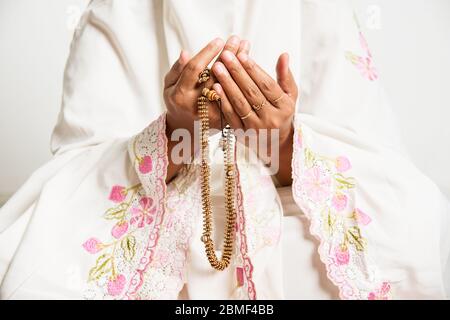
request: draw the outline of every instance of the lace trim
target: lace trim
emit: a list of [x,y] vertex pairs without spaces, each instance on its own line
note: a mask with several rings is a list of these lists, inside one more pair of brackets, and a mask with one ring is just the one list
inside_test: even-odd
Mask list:
[[165,214],[166,188],[165,178],[166,180],[168,162],[167,153],[166,120],[165,114],[162,114],[155,122],[150,125],[142,132],[136,136],[130,145],[130,157],[134,162],[134,166],[145,191],[146,195],[152,197],[157,200],[155,223],[148,236],[148,241],[145,248],[145,254],[139,259],[139,263],[135,266],[136,270],[131,278],[126,294],[127,299],[131,299],[138,295],[138,291],[144,283],[144,274],[154,257],[154,250],[158,242],[159,236],[159,232]]
[[[245,279],[244,283],[247,288],[248,298],[251,300],[256,300],[256,290],[255,285],[253,281],[253,272],[254,268],[250,258],[248,255],[248,250],[246,232],[246,220],[244,210],[244,200],[241,186],[240,181],[240,172],[236,163],[236,175],[237,215],[237,223],[236,227],[238,232],[240,256],[243,269],[241,273],[243,273]],[[242,278],[241,274],[238,278]],[[240,270],[238,269],[238,275]]]
[[159,233],[165,212],[165,203],[166,187],[165,182],[167,167],[167,141],[165,133],[165,115],[164,114],[133,139],[129,145],[129,153],[142,184],[129,187],[117,185],[112,187],[109,198],[115,205],[107,210],[104,215],[104,219],[113,221],[110,240],[103,242],[92,236],[82,245],[89,254],[99,254],[94,265],[90,270],[88,276],[88,285],[83,296],[88,299],[141,299],[139,291],[143,284],[145,272],[155,256],[155,250],[159,237]]
[[368,252],[368,242],[363,236],[362,228],[371,222],[371,218],[356,206],[355,192],[356,180],[343,174],[351,169],[351,164],[348,158],[344,157],[330,158],[315,153],[311,148],[304,133],[307,129],[300,126],[295,130],[294,139],[294,151],[292,163],[293,185],[293,193],[295,201],[311,222],[310,231],[320,242],[318,251],[321,260],[326,266],[328,278],[338,287],[341,299],[391,299],[391,287],[389,282],[383,282],[378,279],[378,269],[373,265]]

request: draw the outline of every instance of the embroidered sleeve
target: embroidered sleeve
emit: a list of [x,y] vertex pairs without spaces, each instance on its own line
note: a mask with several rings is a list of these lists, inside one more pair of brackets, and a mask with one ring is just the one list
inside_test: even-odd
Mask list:
[[111,204],[104,212],[103,218],[111,223],[110,237],[103,239],[92,237],[86,240],[82,246],[87,253],[95,255],[96,259],[88,273],[88,285],[83,296],[88,299],[141,299],[143,287],[145,283],[145,274],[155,257],[155,251],[159,238],[159,233],[165,212],[166,185],[165,181],[167,169],[167,140],[165,132],[165,115],[162,115],[141,132],[131,139],[128,146],[131,162],[138,175],[140,183],[130,186],[114,185],[111,189],[108,198]]
[[166,188],[165,182],[167,171],[168,160],[167,153],[167,139],[165,131],[166,129],[166,116],[163,114],[140,133],[130,140],[129,147],[129,151],[130,157],[134,164],[135,169],[145,191],[148,196],[154,195],[159,196],[163,196]]
[[364,230],[372,221],[371,217],[366,213],[364,208],[360,208],[356,197],[357,179],[351,176],[352,168],[351,160],[343,154],[321,154],[316,148],[312,137],[314,133],[308,127],[297,124],[294,137],[293,174],[293,195],[296,202],[310,221],[310,232],[319,240],[320,244],[318,249],[321,261],[325,264],[328,278],[338,287],[341,299],[389,299],[390,285],[387,281],[380,280],[377,268],[369,255],[370,242],[366,239]]

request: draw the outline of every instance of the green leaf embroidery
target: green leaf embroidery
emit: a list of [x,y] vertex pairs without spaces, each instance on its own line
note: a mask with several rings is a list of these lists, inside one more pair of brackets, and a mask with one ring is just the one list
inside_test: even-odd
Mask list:
[[341,190],[344,189],[351,189],[355,187],[356,185],[354,178],[348,177],[343,176],[343,175],[338,173],[338,174],[335,175],[335,180],[340,184],[336,187]]
[[326,232],[331,237],[334,232],[336,221],[336,216],[333,214],[332,213],[330,209],[328,207],[328,210],[323,210],[321,215],[324,222],[323,225],[324,232]]
[[362,236],[359,227],[355,226],[348,228],[347,233],[348,241],[355,246],[355,248],[359,251],[363,251],[365,247],[365,240]]
[[348,60],[353,64],[358,64],[359,60],[359,57],[353,53],[349,51],[348,50],[345,54],[347,60]]
[[125,260],[130,261],[134,258],[136,251],[136,240],[134,236],[130,235],[121,240],[121,247],[123,251],[123,255],[125,259]]
[[313,152],[309,148],[305,148],[304,151],[305,160],[305,164],[307,168],[311,168],[313,165],[315,161],[315,156]]
[[88,279],[88,281],[92,281],[100,279],[102,276],[111,271],[111,263],[112,257],[108,254],[103,254],[97,258],[96,263],[94,267],[90,269]]
[[124,217],[128,208],[128,203],[122,203],[117,206],[109,209],[105,212],[104,218],[110,220],[114,220],[114,219],[118,220],[122,220]]

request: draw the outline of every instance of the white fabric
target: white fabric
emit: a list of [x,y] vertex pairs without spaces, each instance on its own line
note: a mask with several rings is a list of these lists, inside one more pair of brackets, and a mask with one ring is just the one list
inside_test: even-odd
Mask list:
[[[444,271],[450,248],[448,203],[433,184],[413,167],[403,153],[393,117],[377,81],[370,85],[345,58],[345,50],[360,51],[358,32],[351,11],[342,2],[326,1],[205,0],[192,2],[183,0],[123,1],[104,0],[91,2],[74,37],[65,75],[63,105],[52,139],[52,146],[55,156],[49,163],[37,171],[0,211],[0,298],[5,299],[76,299],[95,294],[86,290],[86,275],[94,259],[83,251],[81,244],[93,235],[103,239],[110,236],[110,227],[102,218],[111,186],[118,184],[133,185],[139,181],[130,166],[127,150],[128,139],[158,117],[164,110],[162,95],[162,79],[182,48],[195,53],[211,39],[236,34],[252,42],[251,53],[255,60],[273,76],[276,59],[284,50],[290,53],[291,67],[301,89],[298,121],[309,129],[314,146],[333,157],[344,154],[351,159],[361,189],[357,194],[363,208],[371,213],[372,223],[367,230],[367,240],[374,244],[376,261],[383,278],[392,280],[394,298],[444,298]],[[256,209],[251,213],[256,217],[272,205],[282,218],[281,242],[257,258],[255,280],[259,298],[333,299],[338,297],[338,290],[327,278],[325,267],[317,255],[318,241],[309,233],[309,222],[293,200],[291,188],[275,190],[271,185],[265,193],[255,195]],[[233,270],[213,274],[205,258],[200,238],[201,219],[198,214],[188,252],[185,286],[179,297],[192,298],[235,298]],[[222,185],[213,178],[214,212],[218,218],[215,230],[222,230],[220,218],[223,214]],[[259,178],[256,169],[244,168],[242,174],[250,182]],[[178,178],[179,185],[192,183],[193,176]],[[221,177],[219,165],[213,172],[213,177]]]

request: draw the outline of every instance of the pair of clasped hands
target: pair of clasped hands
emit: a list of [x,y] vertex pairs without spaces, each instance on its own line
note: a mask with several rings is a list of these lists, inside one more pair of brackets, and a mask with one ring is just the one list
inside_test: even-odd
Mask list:
[[[166,133],[169,139],[168,147],[169,153],[175,144],[170,138],[173,131],[178,128],[187,129],[193,136],[194,122],[198,120],[197,101],[203,87],[198,84],[199,74],[218,56],[211,69],[212,75],[205,86],[213,89],[221,96],[221,108],[208,108],[210,123],[210,128],[221,129],[220,113],[221,111],[226,122],[234,129],[279,129],[279,156],[280,166],[276,178],[281,185],[291,185],[291,169],[293,129],[292,121],[298,94],[298,89],[289,67],[289,57],[287,53],[281,54],[276,65],[277,81],[269,75],[249,56],[250,46],[249,42],[233,35],[225,43],[221,38],[214,39],[192,58],[184,49],[165,77],[164,82],[164,98],[167,110],[166,119]],[[174,164],[169,158],[169,164],[166,181],[170,181],[178,172],[180,165]],[[257,111],[251,107],[261,105],[264,101],[264,106]]]

